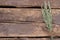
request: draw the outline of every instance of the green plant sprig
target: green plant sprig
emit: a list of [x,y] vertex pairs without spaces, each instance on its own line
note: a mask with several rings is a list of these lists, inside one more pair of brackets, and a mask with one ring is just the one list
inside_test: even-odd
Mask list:
[[[43,9],[42,7],[42,12],[43,18],[47,28],[48,28],[48,29],[51,34],[52,30],[52,20],[51,9],[49,0],[47,4],[44,0]],[[49,37],[52,39],[50,40],[53,40],[53,36]]]

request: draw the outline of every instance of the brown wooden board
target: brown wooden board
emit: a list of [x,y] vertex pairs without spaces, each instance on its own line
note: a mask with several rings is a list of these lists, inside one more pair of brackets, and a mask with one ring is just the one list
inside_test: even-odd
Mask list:
[[[41,10],[42,9],[26,9],[20,8],[22,9],[18,9],[10,8],[12,9],[8,8],[0,8],[0,34],[1,38],[3,36],[11,36],[16,37],[14,36],[25,37],[29,37],[27,36],[31,37],[35,37],[38,36],[36,37],[43,36],[49,36],[50,35],[46,28],[45,29],[45,24],[41,22],[43,22],[43,20]],[[60,15],[60,9],[52,9],[53,21],[53,35],[56,36],[60,36],[60,20],[59,22],[60,18],[59,19]],[[4,24],[4,22],[5,22],[5,23]],[[13,22],[14,22],[14,23],[13,24]],[[21,23],[20,24],[20,22],[21,22]],[[27,23],[26,24],[26,22],[27,22]],[[44,30],[43,31],[43,29],[44,29]]]
[[[43,19],[41,9],[30,9],[24,8],[26,9],[20,8],[21,9],[10,8],[12,9],[8,8],[0,8],[0,23],[24,23],[37,22],[41,22],[39,23],[43,22]],[[60,9],[52,9],[52,11],[53,23],[58,24],[60,25]]]
[[[47,29],[45,24],[43,23],[35,23],[23,24],[10,23],[0,23],[0,37],[37,37],[46,36],[50,36],[52,34],[50,33],[49,33],[48,29]],[[60,25],[53,24],[53,34],[52,32],[53,36],[60,36]]]
[[[45,0],[0,0],[0,7],[1,5],[4,6],[10,6],[23,7],[30,7],[37,6],[41,6]],[[60,0],[49,0],[51,3],[51,7],[54,8],[60,8]],[[48,0],[46,0],[46,1],[47,1]]]
[[44,36],[49,35],[44,31],[40,31],[42,30],[41,26],[43,26],[43,24],[40,24],[40,29],[39,27],[39,24],[37,22],[36,24],[34,23],[25,24],[21,24],[9,23],[0,23],[0,36],[3,37],[4,36],[11,37],[9,36],[14,37],[33,37],[40,36]]
[[8,9],[4,8],[0,8],[0,22],[23,22],[23,21],[27,22],[30,21],[28,22],[40,21],[41,23],[41,20],[39,19],[43,18],[39,16],[41,16],[40,13],[41,15],[41,10],[39,9],[22,9],[24,8],[20,9],[15,9],[11,8],[13,9],[6,8]]

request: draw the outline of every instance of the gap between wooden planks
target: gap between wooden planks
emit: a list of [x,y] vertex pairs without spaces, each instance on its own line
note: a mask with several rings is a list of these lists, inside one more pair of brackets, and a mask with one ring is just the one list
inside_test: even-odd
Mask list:
[[[0,40],[49,40],[49,38],[0,38]],[[60,40],[60,38],[56,38],[53,40]]]
[[0,40],[48,40],[48,38],[0,38]]
[[[39,6],[41,7],[41,5],[42,5],[44,1],[49,1],[47,0],[0,0],[0,6],[10,6],[23,7],[31,7],[36,6],[34,7]],[[51,3],[51,7],[54,8],[60,8],[60,0],[49,0]]]
[[[51,40],[48,38],[19,38],[15,37],[17,38],[0,38],[0,40]],[[60,38],[54,38],[54,40],[60,40]]]

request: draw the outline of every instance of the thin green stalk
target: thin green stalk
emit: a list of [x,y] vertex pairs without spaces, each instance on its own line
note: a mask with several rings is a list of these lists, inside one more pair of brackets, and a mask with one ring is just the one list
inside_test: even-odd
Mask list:
[[[44,6],[43,4],[42,12],[43,18],[47,28],[48,28],[48,29],[51,34],[52,30],[52,20],[51,9],[49,1],[47,4],[44,0]],[[53,40],[53,36],[51,36],[50,39]]]

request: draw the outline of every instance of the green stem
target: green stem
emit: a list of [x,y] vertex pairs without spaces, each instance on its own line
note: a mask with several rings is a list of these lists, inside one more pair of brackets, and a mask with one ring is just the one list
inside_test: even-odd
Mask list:
[[53,40],[53,36],[50,36],[50,40]]

